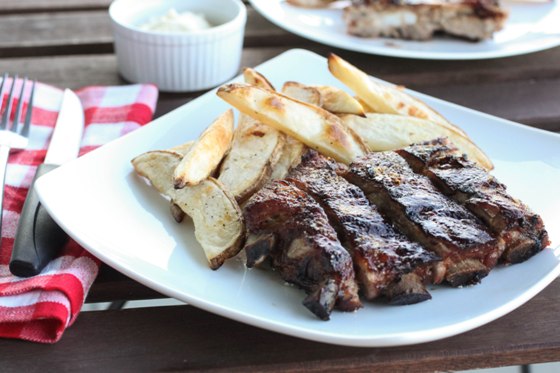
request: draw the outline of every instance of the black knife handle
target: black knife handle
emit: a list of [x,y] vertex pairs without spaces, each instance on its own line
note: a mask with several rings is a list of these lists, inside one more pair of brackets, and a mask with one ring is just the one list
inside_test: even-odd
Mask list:
[[42,164],[38,167],[31,185],[21,213],[16,234],[9,267],[12,274],[21,277],[29,277],[39,274],[42,270],[59,252],[65,243],[68,237],[64,231],[60,228],[41,205],[37,194],[34,189],[35,181],[41,176],[57,167],[56,165]]

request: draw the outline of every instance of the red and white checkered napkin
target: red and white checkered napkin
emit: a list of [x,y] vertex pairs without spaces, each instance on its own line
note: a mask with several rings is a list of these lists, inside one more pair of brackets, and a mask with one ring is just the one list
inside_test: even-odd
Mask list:
[[[35,173],[36,166],[42,162],[57,118],[62,96],[62,90],[43,84],[37,83],[35,94],[29,147],[25,150],[11,150],[6,178],[0,259],[0,337],[21,339],[45,343],[53,343],[59,340],[66,328],[75,321],[91,285],[98,273],[99,261],[72,240],[64,247],[59,257],[55,259],[37,276],[29,278],[19,278],[11,275],[8,267],[19,217],[29,186]],[[85,127],[80,155],[149,123],[154,112],[158,94],[157,88],[152,85],[129,85],[110,87],[86,87],[76,91],[82,102],[85,115]],[[22,82],[18,81],[14,92],[19,92]],[[27,100],[29,91],[22,96]],[[1,99],[6,100],[6,95]]]

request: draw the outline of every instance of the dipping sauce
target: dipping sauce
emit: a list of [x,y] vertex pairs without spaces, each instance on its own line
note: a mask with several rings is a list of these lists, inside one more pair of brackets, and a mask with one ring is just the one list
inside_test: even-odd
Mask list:
[[174,33],[184,33],[211,28],[212,26],[208,21],[203,14],[190,12],[179,13],[174,9],[170,9],[166,14],[159,17],[156,17],[145,23],[139,26],[141,29],[147,31],[154,31]]

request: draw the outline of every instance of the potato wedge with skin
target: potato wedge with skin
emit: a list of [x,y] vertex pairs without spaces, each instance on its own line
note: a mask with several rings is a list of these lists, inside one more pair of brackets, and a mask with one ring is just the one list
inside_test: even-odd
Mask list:
[[415,143],[431,140],[438,137],[447,137],[464,153],[472,160],[476,162],[489,171],[494,167],[491,161],[482,150],[475,145],[470,139],[460,135],[456,132],[429,121],[416,118],[390,114],[384,114],[368,113],[366,118],[352,115],[346,115],[341,117],[342,121],[360,135],[371,151],[382,151],[399,149]]
[[264,89],[268,89],[274,91],[276,91],[274,87],[266,77],[255,70],[251,68],[244,68],[243,73],[244,81],[248,84],[259,87]]
[[282,90],[282,93],[287,96],[306,103],[320,107],[324,106],[323,105],[321,94],[316,88],[302,84],[298,82],[290,81],[284,83]]
[[335,114],[352,114],[361,116],[365,116],[365,111],[361,104],[349,94],[343,90],[332,86],[311,86],[320,92],[322,100],[322,107],[326,110]]
[[220,267],[226,259],[233,257],[241,250],[245,235],[245,229],[241,210],[233,197],[228,193],[220,182],[210,177],[193,186],[187,186],[182,189],[175,189],[173,183],[173,174],[183,155],[170,151],[152,151],[140,155],[132,160],[132,164],[137,174],[149,180],[153,187],[160,193],[171,199],[172,202],[193,219],[195,231],[195,237],[202,247],[211,268],[216,269]]
[[131,160],[131,162],[137,174],[149,180],[151,184],[160,194],[164,195],[172,200],[172,197],[176,191],[173,185],[173,173],[176,167],[180,162],[183,156],[177,152],[169,150],[159,150],[155,151],[149,151],[138,156]]
[[190,148],[184,156],[175,170],[173,176],[175,188],[179,189],[189,185],[196,185],[211,175],[221,162],[224,156],[230,150],[233,135],[234,125],[233,111],[230,109],[219,117],[207,128]]
[[301,161],[302,157],[305,152],[307,148],[303,143],[296,139],[290,136],[286,136],[286,139],[283,150],[282,155],[279,160],[273,168],[272,173],[270,177],[273,180],[284,179],[292,168],[296,167]]
[[359,102],[346,92],[335,87],[329,86],[306,85],[298,82],[288,81],[283,85],[282,93],[288,96],[304,102],[318,106],[334,114],[352,114],[364,116],[365,112],[362,106]]
[[[285,178],[291,169],[297,166],[301,161],[301,159],[307,148],[302,142],[290,136],[286,136],[286,140],[283,153],[278,162],[273,169],[271,177],[272,180],[276,180]],[[318,106],[321,104],[321,98],[319,93],[315,88],[306,89],[310,87],[297,82],[286,82],[283,87],[282,92],[285,95],[296,99],[305,102]]]
[[222,86],[216,94],[242,112],[295,138],[324,154],[344,163],[348,164],[355,158],[366,153],[367,149],[360,139],[353,133],[347,130],[338,117],[321,108],[295,100],[278,93],[243,84],[235,83]]
[[285,136],[280,132],[245,115],[241,115],[238,126],[235,131],[231,150],[222,163],[218,179],[235,198],[240,204],[248,198],[261,187],[270,177],[273,167],[278,161],[283,151]]
[[174,199],[175,203],[193,219],[195,230],[195,237],[202,247],[209,263],[211,269],[217,269],[228,259],[238,254],[242,247],[245,236],[245,230],[242,212],[235,199],[218,180],[209,177],[197,185],[184,188],[185,192],[177,191]]
[[328,58],[328,67],[331,73],[344,84],[348,87],[370,107],[376,112],[390,114],[398,114],[406,116],[410,116],[431,121],[441,126],[455,131],[467,137],[465,132],[460,128],[452,124],[438,113],[419,100],[409,95],[401,88],[380,83],[375,81],[364,72],[334,54],[330,54]]
[[[231,150],[222,162],[218,178],[240,204],[259,189],[269,180],[273,167],[281,156],[285,140],[285,135],[276,129],[261,123],[242,112],[239,116],[239,122],[234,134]],[[247,68],[243,72],[246,82],[267,90],[274,90],[273,85],[262,75],[253,69]]]
[[[168,162],[175,162],[177,155],[181,158],[190,148],[195,141],[189,141],[185,143],[171,148],[167,150],[148,152],[132,160],[133,165],[137,164],[142,165],[137,168],[135,167],[137,173],[144,177],[149,178],[142,173],[153,175],[152,179],[156,182],[151,184],[162,194],[168,196],[172,192],[166,189],[171,185],[170,181],[172,177],[172,174],[166,176],[165,172],[169,172],[168,168],[164,166]],[[176,222],[181,222],[184,218],[185,213],[171,200],[170,203],[170,212]],[[150,170],[146,167],[153,167],[154,169]],[[163,174],[157,175],[158,172]],[[149,157],[153,157],[152,161]],[[164,162],[162,166],[160,162]]]

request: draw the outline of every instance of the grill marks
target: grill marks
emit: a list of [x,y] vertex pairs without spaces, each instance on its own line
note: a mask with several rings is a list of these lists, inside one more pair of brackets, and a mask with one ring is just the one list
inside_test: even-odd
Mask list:
[[[338,168],[337,164],[313,151],[307,153],[299,166],[289,174],[288,179],[315,199],[323,208],[344,246],[351,253],[357,277],[364,295],[368,299],[372,299],[382,294],[389,297],[391,303],[404,304],[415,303],[432,298],[424,288],[423,281],[431,275],[431,264],[439,258],[425,250],[418,244],[411,242],[388,225],[359,188],[349,183],[335,172]],[[410,275],[402,279],[405,274]]]
[[507,193],[506,186],[502,184],[494,177],[467,159],[446,139],[437,139],[430,142],[414,145],[397,151],[416,172],[426,175],[441,192],[463,205],[484,222],[494,234],[502,238],[505,243],[505,250],[500,259],[506,263],[517,263],[525,260],[541,250],[549,244],[548,236],[541,218],[530,210],[527,206]]
[[[463,207],[438,192],[429,179],[412,171],[403,158],[394,152],[383,152],[369,154],[356,160],[350,167],[345,176],[350,182],[359,186],[366,194],[369,200],[405,234],[412,240],[435,252],[443,259],[444,280],[453,286],[478,283],[495,264],[503,249],[503,243],[490,235],[478,219]],[[441,279],[436,279],[436,283]]]
[[358,287],[355,281],[352,261],[350,255],[341,245],[322,208],[310,197],[289,181],[272,181],[250,198],[244,209],[247,227],[252,236],[251,243],[245,248],[248,258],[271,258],[272,266],[277,269],[284,280],[300,287],[308,294],[303,303],[310,311],[323,320],[327,320],[333,308],[351,312],[361,306],[358,294]]
[[521,202],[508,195],[504,185],[458,153],[447,140],[438,139],[428,143],[415,145],[395,152],[371,153],[356,159],[348,168],[310,150],[303,158],[302,163],[283,180],[271,182],[250,198],[243,209],[249,236],[245,249],[248,267],[256,266],[268,259],[284,280],[297,285],[308,293],[303,304],[320,319],[327,320],[333,308],[348,311],[359,309],[358,285],[367,300],[384,295],[392,304],[411,304],[432,298],[423,284],[445,282],[453,286],[476,284],[501,260],[506,263],[520,262],[540,251],[549,243],[542,219]]

